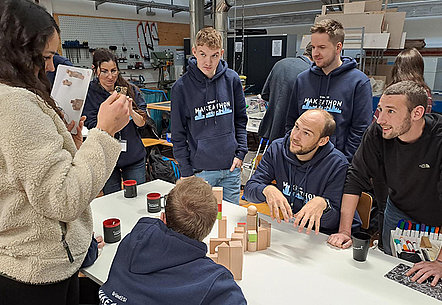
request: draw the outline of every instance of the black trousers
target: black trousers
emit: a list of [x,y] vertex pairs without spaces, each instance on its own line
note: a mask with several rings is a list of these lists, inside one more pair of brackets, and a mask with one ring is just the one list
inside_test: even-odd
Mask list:
[[0,275],[0,305],[27,305],[31,304],[36,305],[79,305],[79,288],[78,271],[74,275],[67,279],[53,284],[48,284],[38,285],[22,283]]

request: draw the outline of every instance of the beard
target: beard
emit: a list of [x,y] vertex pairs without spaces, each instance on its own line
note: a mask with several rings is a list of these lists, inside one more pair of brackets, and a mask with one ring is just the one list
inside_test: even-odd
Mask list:
[[291,145],[290,149],[291,153],[295,154],[296,155],[305,155],[311,152],[315,149],[317,148],[318,144],[319,143],[315,143],[315,144],[308,147],[298,146],[295,148]]
[[382,135],[385,140],[386,139],[392,139],[400,136],[406,133],[410,130],[411,126],[411,120],[410,116],[407,116],[403,122],[399,127],[396,128],[386,125],[380,127],[384,127],[382,128],[388,127],[392,128],[389,132],[385,133],[383,130]]

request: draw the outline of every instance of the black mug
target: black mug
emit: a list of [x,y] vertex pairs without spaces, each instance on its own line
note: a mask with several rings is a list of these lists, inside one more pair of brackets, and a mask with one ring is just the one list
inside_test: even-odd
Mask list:
[[353,251],[353,258],[354,260],[362,262],[366,260],[370,243],[371,236],[369,234],[362,232],[356,232],[352,235]]
[[161,211],[161,200],[163,199],[165,203],[165,201],[167,197],[167,195],[163,196],[162,197],[160,193],[152,192],[154,193],[148,193],[147,196],[147,209],[149,213],[156,213]]
[[124,192],[124,197],[127,198],[133,198],[137,196],[137,184],[136,180],[125,180],[124,182],[123,180]]
[[121,240],[121,235],[120,220],[117,218],[110,218],[103,221],[103,228],[104,242],[107,243],[113,243],[117,242]]

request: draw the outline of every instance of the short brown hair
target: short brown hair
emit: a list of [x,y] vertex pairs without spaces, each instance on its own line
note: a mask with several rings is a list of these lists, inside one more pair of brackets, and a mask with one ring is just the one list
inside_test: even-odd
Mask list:
[[218,210],[217,207],[217,201],[212,191],[211,186],[202,179],[197,177],[190,177],[178,182],[176,186],[170,192],[167,197],[165,210],[167,227],[190,238],[202,241],[210,232],[215,222]]
[[316,33],[326,33],[330,37],[329,38],[335,45],[339,42],[344,43],[345,34],[343,26],[341,23],[335,20],[331,19],[325,19],[315,23],[310,29],[311,34]]
[[199,46],[203,46],[205,45],[211,49],[220,49],[223,47],[223,43],[221,35],[217,30],[212,27],[204,27],[197,33],[194,44],[194,47]]
[[428,98],[427,93],[424,87],[416,82],[410,81],[401,81],[390,86],[386,88],[383,94],[387,96],[392,95],[405,95],[407,98],[407,107],[410,113],[415,107],[420,105],[426,109],[427,105]]

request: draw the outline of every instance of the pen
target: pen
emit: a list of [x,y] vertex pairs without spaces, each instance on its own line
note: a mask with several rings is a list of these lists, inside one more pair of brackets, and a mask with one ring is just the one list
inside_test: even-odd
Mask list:
[[408,221],[408,236],[410,236],[411,238],[412,234],[412,225],[411,221]]
[[435,235],[435,227],[433,227],[435,226],[431,227],[430,235],[430,239],[434,239]]
[[408,226],[409,226],[408,222],[405,222],[404,226],[403,230],[404,228],[403,232],[403,236],[408,236]]
[[401,235],[401,225],[403,224],[404,220],[402,219],[398,222],[395,232],[395,236],[397,236]]
[[401,245],[401,244],[400,240],[396,239],[394,239],[394,242],[396,247],[396,251],[398,255],[402,252]]
[[414,252],[415,252],[415,250],[413,246],[409,240],[407,240],[406,243],[408,247],[409,251]]
[[419,232],[420,228],[420,224],[416,224],[416,237],[420,237],[420,230]]
[[422,224],[421,226],[420,237],[424,236],[425,230],[425,224]]
[[430,234],[430,226],[426,226],[426,234],[424,235],[429,236]]

